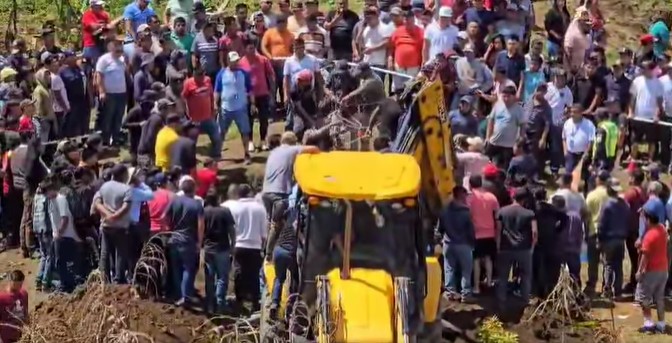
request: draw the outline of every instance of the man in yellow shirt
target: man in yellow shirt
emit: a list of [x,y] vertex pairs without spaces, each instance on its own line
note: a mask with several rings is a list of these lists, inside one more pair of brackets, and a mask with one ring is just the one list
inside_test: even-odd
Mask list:
[[171,147],[179,138],[179,130],[182,117],[181,115],[173,113],[174,114],[169,114],[166,120],[166,125],[158,132],[156,140],[155,151],[155,156],[156,166],[160,168],[164,172],[169,170],[170,165]]
[[597,282],[600,257],[600,253],[597,244],[597,228],[604,205],[609,199],[607,188],[611,176],[608,171],[603,170],[598,173],[596,181],[596,188],[587,194],[586,203],[588,213],[587,230],[586,237],[588,264],[588,280],[584,292],[590,296],[594,295]]

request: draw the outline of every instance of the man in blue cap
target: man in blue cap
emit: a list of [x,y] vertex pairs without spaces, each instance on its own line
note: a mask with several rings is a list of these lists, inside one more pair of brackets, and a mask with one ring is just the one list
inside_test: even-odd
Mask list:
[[476,136],[478,131],[478,120],[474,115],[472,111],[474,99],[473,96],[468,95],[464,95],[460,98],[458,108],[449,112],[448,118],[450,122],[452,135],[461,134],[469,136]]

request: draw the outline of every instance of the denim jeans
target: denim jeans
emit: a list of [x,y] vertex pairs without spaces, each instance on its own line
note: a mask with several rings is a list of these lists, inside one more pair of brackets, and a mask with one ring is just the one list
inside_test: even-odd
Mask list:
[[101,122],[101,127],[103,143],[107,145],[110,141],[110,138],[115,139],[119,139],[122,122],[124,116],[127,103],[127,93],[120,93],[118,94],[106,94],[106,97],[102,107],[102,112],[98,115],[102,115]]
[[59,291],[69,293],[74,290],[78,282],[82,277],[81,267],[82,255],[81,244],[72,238],[66,237],[62,237],[54,239],[55,263],[60,280]]
[[90,47],[84,47],[83,50],[83,57],[87,59],[87,60],[90,65],[95,67],[98,58],[103,54],[98,46],[92,46]]
[[214,312],[222,309],[226,304],[226,297],[228,289],[229,274],[231,267],[231,252],[228,250],[219,251],[215,250],[206,250],[204,255],[205,271],[205,281],[206,307]]
[[532,249],[528,249],[526,250],[503,250],[498,253],[496,263],[496,268],[498,275],[498,280],[496,293],[497,299],[500,304],[504,304],[506,300],[506,296],[510,271],[514,264],[518,264],[521,280],[521,295],[523,302],[528,303],[531,290],[532,276]]
[[[127,59],[131,59],[134,54],[135,48],[135,42],[133,41],[129,41],[131,42],[124,42],[123,49],[125,56]],[[213,83],[214,85],[214,80]]]
[[52,232],[38,233],[37,238],[40,255],[40,260],[38,265],[38,269],[36,277],[36,284],[46,286],[51,286],[53,265],[54,261],[53,256],[53,239]]
[[292,293],[298,277],[298,271],[295,256],[295,254],[279,246],[276,246],[273,252],[273,258],[275,270],[275,278],[272,291],[272,303],[279,306],[281,299],[283,286],[286,280],[288,270],[291,274],[292,278],[292,282],[290,286],[290,293]]
[[189,242],[185,243],[171,243],[169,246],[173,280],[173,289],[175,292],[180,291],[178,299],[187,299],[193,295],[194,285],[197,269],[198,250],[195,242]]
[[457,293],[457,278],[459,274],[461,277],[461,295],[466,296],[471,295],[472,289],[473,250],[473,247],[466,244],[462,244],[444,243],[443,250],[445,277],[445,287],[448,292]]
[[[120,228],[102,227],[101,242],[100,267],[101,271],[106,280],[112,279],[116,284],[123,284],[127,283],[126,272],[133,273],[135,265],[133,263],[133,250],[134,244],[129,234],[128,228]],[[114,272],[111,278],[111,271],[114,266]]]
[[222,150],[222,136],[220,131],[220,127],[215,119],[207,119],[207,120],[200,122],[200,129],[201,133],[205,133],[209,138],[211,142],[210,151],[210,157],[215,158],[220,158]]
[[604,254],[604,267],[603,272],[604,290],[611,291],[615,295],[620,295],[622,290],[623,278],[623,260],[625,256],[625,239],[608,239],[608,240],[600,242],[600,249]]
[[549,133],[550,165],[550,169],[552,173],[557,173],[564,162],[563,149],[563,142],[562,135],[563,125],[550,125]]
[[249,136],[251,133],[251,127],[249,117],[246,108],[240,110],[230,111],[222,109],[218,115],[218,121],[220,128],[220,136],[222,140],[225,140],[227,134],[231,124],[235,122],[236,125],[241,136]]

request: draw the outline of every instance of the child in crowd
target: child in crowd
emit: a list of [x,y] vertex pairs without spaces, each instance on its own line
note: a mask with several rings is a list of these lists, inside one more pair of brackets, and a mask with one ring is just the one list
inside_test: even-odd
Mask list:
[[18,342],[21,337],[21,326],[29,321],[28,310],[28,292],[22,287],[26,276],[19,270],[15,270],[9,273],[9,283],[5,292],[0,292],[0,342],[7,343],[11,343]]

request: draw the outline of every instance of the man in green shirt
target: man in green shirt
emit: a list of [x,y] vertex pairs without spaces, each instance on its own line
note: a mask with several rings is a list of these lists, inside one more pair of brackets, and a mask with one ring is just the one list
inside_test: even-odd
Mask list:
[[596,182],[596,188],[587,194],[586,203],[589,217],[588,217],[586,238],[588,263],[588,280],[584,292],[591,297],[595,294],[595,288],[597,283],[600,258],[600,253],[597,244],[597,228],[603,208],[609,198],[607,190],[611,176],[609,172],[605,170],[598,171]]
[[187,31],[187,23],[185,19],[181,17],[174,18],[173,25],[174,29],[171,35],[171,39],[175,47],[175,49],[184,51],[186,56],[189,71],[193,70],[192,69],[191,56],[191,52],[194,39],[194,35]]

